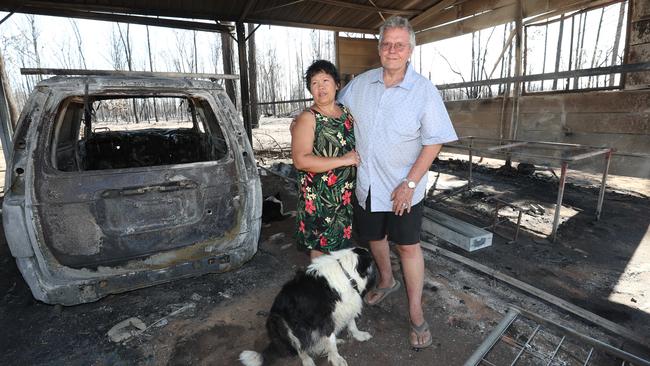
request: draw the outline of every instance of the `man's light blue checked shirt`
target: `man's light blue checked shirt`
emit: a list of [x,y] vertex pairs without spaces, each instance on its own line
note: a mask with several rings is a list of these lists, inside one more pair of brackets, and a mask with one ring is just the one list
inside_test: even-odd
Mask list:
[[[371,208],[373,212],[392,211],[391,193],[406,177],[424,145],[440,144],[457,140],[456,134],[438,90],[430,81],[414,71],[409,62],[405,76],[400,84],[389,88],[385,88],[382,68],[373,69],[356,77],[339,93],[338,100],[349,108],[355,120],[354,130],[357,150],[362,161],[357,171],[357,180],[356,195],[360,205],[365,209],[365,202],[371,189]],[[418,183],[413,196],[412,205],[419,203],[424,197],[427,183],[427,173]]]

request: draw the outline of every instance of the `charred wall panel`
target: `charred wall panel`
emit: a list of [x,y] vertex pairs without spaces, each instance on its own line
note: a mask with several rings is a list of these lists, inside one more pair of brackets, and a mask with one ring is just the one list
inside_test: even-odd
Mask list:
[[[594,146],[611,146],[617,149],[609,172],[616,174],[650,178],[650,108],[650,91],[614,91],[545,95],[528,95],[520,98],[520,108],[518,132],[518,140],[549,141],[580,144]],[[446,102],[450,116],[459,136],[474,136],[498,138],[501,115],[502,98]],[[602,159],[589,159],[583,164],[574,167],[589,171],[598,172],[602,170]],[[503,132],[506,137],[511,114],[511,103],[506,101]]]

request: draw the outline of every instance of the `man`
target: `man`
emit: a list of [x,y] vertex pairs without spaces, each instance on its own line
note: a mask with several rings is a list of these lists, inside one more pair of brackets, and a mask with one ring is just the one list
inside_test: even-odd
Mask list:
[[392,292],[400,288],[400,282],[394,279],[391,267],[388,240],[395,242],[401,261],[408,299],[411,330],[409,336],[410,344],[416,348],[424,348],[432,344],[432,336],[422,311],[422,296],[424,273],[424,260],[419,242],[423,200],[426,189],[427,173],[443,144],[457,139],[441,97],[433,84],[413,70],[409,60],[415,46],[415,34],[407,19],[400,17],[391,17],[380,27],[379,52],[382,67],[365,72],[354,79],[341,91],[338,100],[349,108],[356,121],[354,126],[357,149],[361,162],[358,167],[356,194],[359,206],[355,208],[355,225],[359,239],[370,242],[370,248],[377,264],[380,276],[377,286],[366,295],[365,302],[371,305],[376,305]]

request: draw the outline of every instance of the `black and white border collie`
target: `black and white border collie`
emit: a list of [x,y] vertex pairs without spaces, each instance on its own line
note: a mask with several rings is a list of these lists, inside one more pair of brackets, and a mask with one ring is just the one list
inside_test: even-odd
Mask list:
[[362,297],[374,282],[376,272],[370,251],[359,247],[332,252],[314,259],[305,271],[298,271],[295,277],[284,285],[273,304],[266,323],[267,331],[271,342],[261,354],[254,351],[242,351],[239,360],[246,366],[259,366],[265,364],[270,364],[280,357],[299,356],[303,366],[315,366],[312,356],[327,355],[329,362],[336,366],[347,366],[345,359],[338,353],[336,336],[345,328],[357,341],[366,341],[372,337],[369,333],[358,329],[355,320],[361,313],[363,303]]

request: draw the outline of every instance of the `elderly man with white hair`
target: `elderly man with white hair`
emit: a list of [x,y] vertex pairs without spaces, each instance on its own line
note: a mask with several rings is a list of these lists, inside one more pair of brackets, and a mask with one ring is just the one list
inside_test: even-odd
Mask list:
[[338,100],[349,108],[356,120],[354,130],[360,161],[357,172],[356,198],[358,202],[354,214],[357,237],[363,241],[368,241],[379,271],[380,277],[376,287],[368,292],[364,300],[367,304],[376,305],[402,285],[393,275],[390,260],[389,241],[395,243],[400,257],[409,305],[410,328],[409,341],[414,348],[425,348],[432,344],[433,339],[422,309],[422,296],[424,276],[424,262],[420,242],[420,230],[428,170],[444,143],[454,141],[457,137],[438,91],[432,83],[414,70],[409,60],[415,46],[415,34],[407,19],[400,17],[391,17],[380,27],[379,52],[382,67],[368,71],[354,78],[339,94]]

